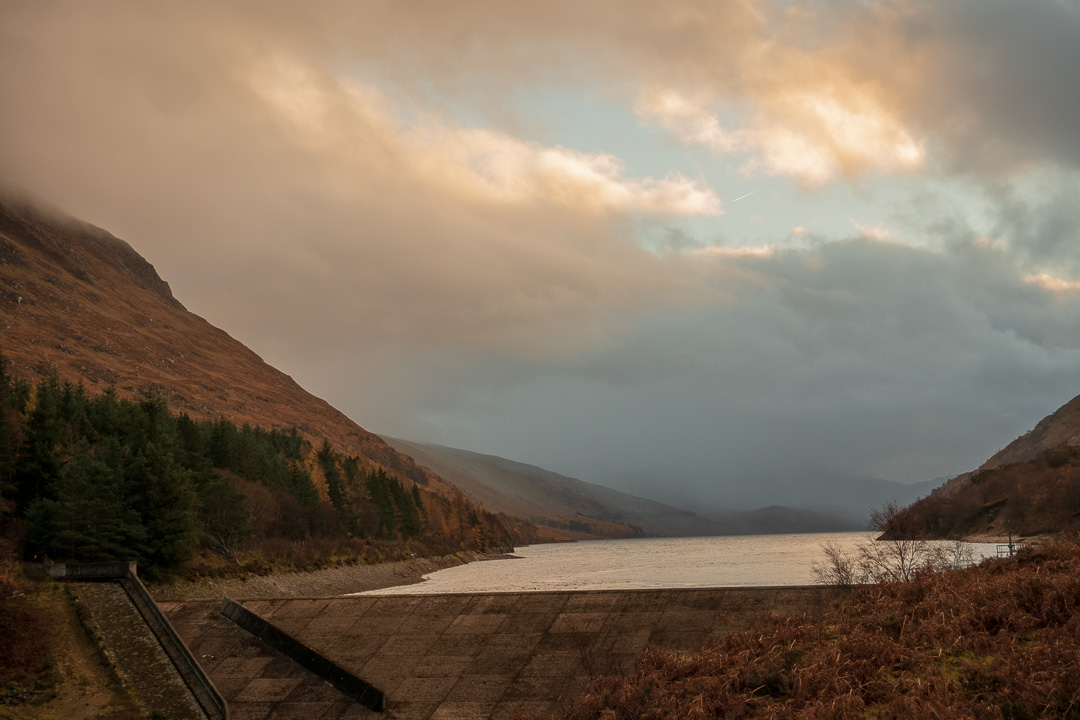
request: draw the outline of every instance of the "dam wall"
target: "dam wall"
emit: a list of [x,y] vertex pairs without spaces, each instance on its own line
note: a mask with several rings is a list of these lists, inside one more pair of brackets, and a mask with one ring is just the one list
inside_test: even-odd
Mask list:
[[[630,672],[650,645],[685,653],[699,650],[704,642],[746,627],[763,614],[822,613],[842,596],[834,587],[807,587],[686,589],[429,595],[395,595],[239,600],[245,609],[380,691],[385,699],[385,718],[510,718],[521,711],[542,716],[554,713],[584,689],[592,677]],[[293,703],[288,711],[298,718],[302,703],[288,688],[311,686],[299,668],[290,676],[292,685],[277,685],[262,672],[269,662],[280,676],[285,658],[263,663],[251,662],[256,639],[221,617],[220,602],[193,601],[163,604],[177,628],[225,695],[236,717],[278,717],[283,710],[274,703]],[[336,696],[324,699],[339,708],[345,707]],[[356,714],[372,711],[356,706]]]

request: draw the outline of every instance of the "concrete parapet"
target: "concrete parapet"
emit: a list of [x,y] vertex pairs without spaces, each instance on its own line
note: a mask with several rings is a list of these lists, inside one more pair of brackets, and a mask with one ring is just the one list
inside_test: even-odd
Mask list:
[[133,570],[121,583],[145,622],[158,639],[166,653],[210,720],[229,720],[229,711],[221,694],[196,660],[190,650],[154,601]]
[[819,614],[843,595],[835,587],[815,586],[764,588],[707,588],[430,595],[398,595],[249,599],[230,603],[225,614],[255,618],[264,638],[279,634],[282,651],[303,647],[380,689],[387,711],[396,717],[420,720],[447,717],[507,720],[520,713],[542,716],[558,714],[564,704],[601,677],[631,672],[650,646],[681,652],[697,652],[705,642],[748,627],[762,614]]
[[45,568],[49,576],[56,579],[62,579],[86,581],[93,580],[119,580],[136,573],[136,561],[127,562],[75,563],[46,563]]
[[224,598],[222,613],[236,624],[309,671],[324,679],[343,693],[368,708],[381,711],[384,705],[384,696],[382,691],[349,672],[326,657],[272,625],[262,618],[229,598]]

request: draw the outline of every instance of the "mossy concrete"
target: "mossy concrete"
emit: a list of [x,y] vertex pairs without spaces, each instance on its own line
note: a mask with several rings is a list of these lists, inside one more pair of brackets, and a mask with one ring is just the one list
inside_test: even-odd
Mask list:
[[83,608],[86,623],[97,637],[97,641],[135,702],[148,714],[157,711],[177,720],[206,720],[206,715],[156,636],[144,620],[129,595],[118,582],[75,582],[67,587]]

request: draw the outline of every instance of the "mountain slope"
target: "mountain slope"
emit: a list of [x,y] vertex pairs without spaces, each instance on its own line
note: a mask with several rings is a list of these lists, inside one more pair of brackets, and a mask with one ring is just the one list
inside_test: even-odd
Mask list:
[[983,470],[1033,459],[1039,453],[1066,445],[1071,446],[1080,446],[1080,396],[1077,396],[1051,414],[1039,421],[1033,429],[1018,438],[987,460],[979,469]]
[[[584,524],[592,529],[584,533],[600,537],[629,536],[635,527],[650,535],[669,536],[722,535],[727,529],[721,524],[676,508],[504,458],[431,444],[420,443],[384,436],[388,444],[429,469],[457,485],[490,509],[550,527],[560,528],[559,518],[575,518],[579,528]],[[617,524],[629,532],[619,532],[617,528],[605,528],[604,523]]]
[[638,528],[650,536],[688,536],[750,534],[784,532],[824,532],[863,529],[866,519],[800,509],[770,507],[741,512],[717,512],[708,517],[619,491],[504,458],[436,445],[383,436],[388,443],[420,464],[461,487],[487,507],[541,526],[565,528],[565,518],[575,518],[579,528],[583,524],[590,525],[594,536],[620,536],[618,528],[604,527],[599,523],[615,523],[622,527]]
[[1080,396],[1077,396],[1057,410],[1038,422],[1032,430],[1022,435],[995,454],[974,471],[962,474],[948,481],[934,494],[953,495],[970,482],[974,474],[1007,465],[1030,461],[1041,453],[1064,446],[1080,446]]
[[1080,525],[1080,427],[1080,397],[1076,397],[1037,423],[1035,427],[995,454],[975,470],[953,478],[930,495],[912,506],[910,510],[921,530],[935,536],[1005,535],[1011,532],[1026,535],[1054,533]]
[[0,195],[0,348],[17,375],[32,380],[50,374],[85,386],[93,394],[113,385],[123,398],[148,388],[166,399],[171,407],[199,419],[225,418],[234,422],[286,429],[294,427],[317,446],[325,437],[342,452],[353,454],[442,494],[453,494],[457,490],[384,443],[323,400],[312,395],[231,336],[185,309],[173,296],[168,285],[130,245],[103,230],[53,210],[44,210],[23,200]]
[[907,511],[915,527],[932,536],[947,537],[991,536],[996,537],[1046,535],[1077,529],[1080,525],[1080,448],[1064,445],[1039,453],[1030,459],[980,470],[972,474],[970,480],[950,495],[933,495],[911,506]]

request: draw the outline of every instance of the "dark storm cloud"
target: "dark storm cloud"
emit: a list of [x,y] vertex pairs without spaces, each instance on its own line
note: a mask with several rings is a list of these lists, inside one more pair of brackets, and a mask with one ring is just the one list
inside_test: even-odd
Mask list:
[[938,252],[857,239],[752,262],[768,282],[737,305],[665,318],[640,329],[639,335],[580,370],[494,391],[506,404],[492,406],[472,431],[537,462],[545,456],[568,467],[588,467],[601,477],[618,457],[630,489],[662,498],[687,500],[695,506],[730,505],[753,506],[790,499],[806,476],[825,475],[915,481],[970,469],[1071,396],[1080,364],[1080,293],[1053,293],[1018,278],[1010,257],[992,249],[973,247],[961,252]]
[[[638,490],[712,502],[783,502],[783,492],[752,496],[750,489],[816,472],[913,480],[967,470],[1077,392],[1080,217],[1077,200],[1080,41],[1076,4],[1046,2],[626,3],[248,3],[0,2],[0,176],[128,239],[156,265],[186,305],[220,325],[363,424],[401,436],[471,446],[594,477],[635,474]],[[631,216],[646,213],[658,233],[672,216],[719,216],[724,207],[702,179],[637,177],[614,157],[518,139],[511,130],[536,120],[518,115],[513,99],[554,87],[597,93],[636,111],[657,130],[754,173],[791,177],[812,187],[889,173],[952,177],[990,210],[980,226],[935,203],[898,212],[915,246],[868,238],[776,238],[757,250],[711,252],[686,231],[647,251],[633,234]],[[484,121],[467,128],[449,110]]]

